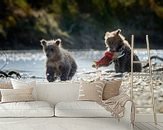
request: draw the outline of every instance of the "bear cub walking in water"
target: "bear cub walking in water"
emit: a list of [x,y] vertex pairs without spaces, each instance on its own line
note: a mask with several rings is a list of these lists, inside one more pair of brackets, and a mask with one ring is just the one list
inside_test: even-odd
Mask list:
[[[106,32],[105,35],[105,44],[108,49],[109,47],[109,51],[112,52],[122,52],[123,54],[123,56],[114,60],[115,67],[115,71],[118,73],[119,71],[120,73],[127,72],[131,72],[131,48],[127,40],[125,40],[125,38],[120,32],[122,31],[120,29],[110,32]],[[134,63],[133,66],[133,71],[136,72],[141,72],[142,68],[141,63]],[[134,54],[133,59],[135,61],[139,61],[138,55]]]
[[62,48],[61,45],[61,39],[51,40],[45,40],[43,39],[40,41],[42,46],[43,46],[43,50],[46,55],[47,59],[46,64],[46,76],[48,81],[51,82],[55,81],[58,77],[59,77],[61,81],[71,80],[74,75],[75,74],[77,69],[77,65],[75,61],[69,53],[69,52]]

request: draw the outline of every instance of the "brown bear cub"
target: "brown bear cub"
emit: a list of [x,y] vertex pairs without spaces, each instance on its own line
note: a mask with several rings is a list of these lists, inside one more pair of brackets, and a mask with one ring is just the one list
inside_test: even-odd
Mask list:
[[46,55],[47,59],[46,64],[46,77],[49,82],[53,82],[54,81],[59,77],[61,81],[71,80],[74,75],[75,74],[77,69],[77,65],[75,61],[69,53],[69,52],[62,48],[61,45],[61,39],[53,40],[44,40],[44,39],[40,41],[42,46],[43,46],[43,50]]
[[[122,52],[123,56],[114,60],[115,67],[115,71],[118,73],[129,72],[131,72],[131,48],[128,42],[129,41],[126,41],[124,36],[120,33],[121,31],[119,28],[118,30],[110,32],[106,32],[105,35],[105,44],[107,48],[108,48],[110,52]],[[141,63],[134,63],[133,66],[133,71],[136,72],[141,72],[142,68]],[[138,55],[134,54],[133,59],[135,61],[139,61]]]

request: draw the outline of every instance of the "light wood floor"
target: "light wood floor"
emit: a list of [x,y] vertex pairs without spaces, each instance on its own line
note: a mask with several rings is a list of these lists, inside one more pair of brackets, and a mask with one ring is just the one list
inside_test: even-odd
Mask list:
[[128,122],[121,120],[119,123],[117,120],[110,118],[0,118],[0,130],[163,130],[163,121],[159,122],[158,125],[155,125],[151,120],[151,122],[144,120],[143,122],[137,121],[134,128],[132,128]]
[[135,125],[134,130],[163,130],[163,121],[162,123],[158,123],[156,126],[153,122],[136,122]]

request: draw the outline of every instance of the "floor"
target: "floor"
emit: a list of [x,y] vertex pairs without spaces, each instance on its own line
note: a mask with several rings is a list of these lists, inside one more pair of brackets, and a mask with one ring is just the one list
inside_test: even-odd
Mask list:
[[135,126],[134,130],[163,130],[163,114],[158,114],[157,112],[157,123],[158,121],[157,125],[155,125],[153,115],[151,114],[137,114],[136,117]]
[[0,118],[0,130],[92,130],[90,129],[95,130],[163,130],[163,122],[159,122],[158,125],[153,124],[155,123],[149,122],[136,122],[134,128],[132,128],[128,122],[120,120],[122,121],[118,122],[118,121],[114,119],[104,118]]
[[133,130],[129,122],[124,120],[121,120],[119,123],[118,120],[111,118],[0,118],[0,130]]
[[156,126],[153,122],[136,122],[134,129],[135,130],[163,130],[163,121],[162,123],[158,123]]

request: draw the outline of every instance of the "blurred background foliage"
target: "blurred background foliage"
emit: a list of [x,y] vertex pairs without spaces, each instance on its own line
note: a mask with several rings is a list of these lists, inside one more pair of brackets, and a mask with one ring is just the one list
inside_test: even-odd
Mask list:
[[73,49],[105,49],[104,44],[104,35],[106,31],[112,31],[119,28],[122,30],[122,33],[130,43],[131,34],[134,34],[136,39],[135,42],[139,47],[143,47],[143,44],[145,44],[145,35],[148,34],[150,39],[151,47],[156,49],[163,48],[163,35],[163,0],[0,0],[0,45],[1,49],[41,49],[40,42],[39,42],[42,38],[47,39],[51,39],[60,38],[63,40],[63,44],[64,48]]

